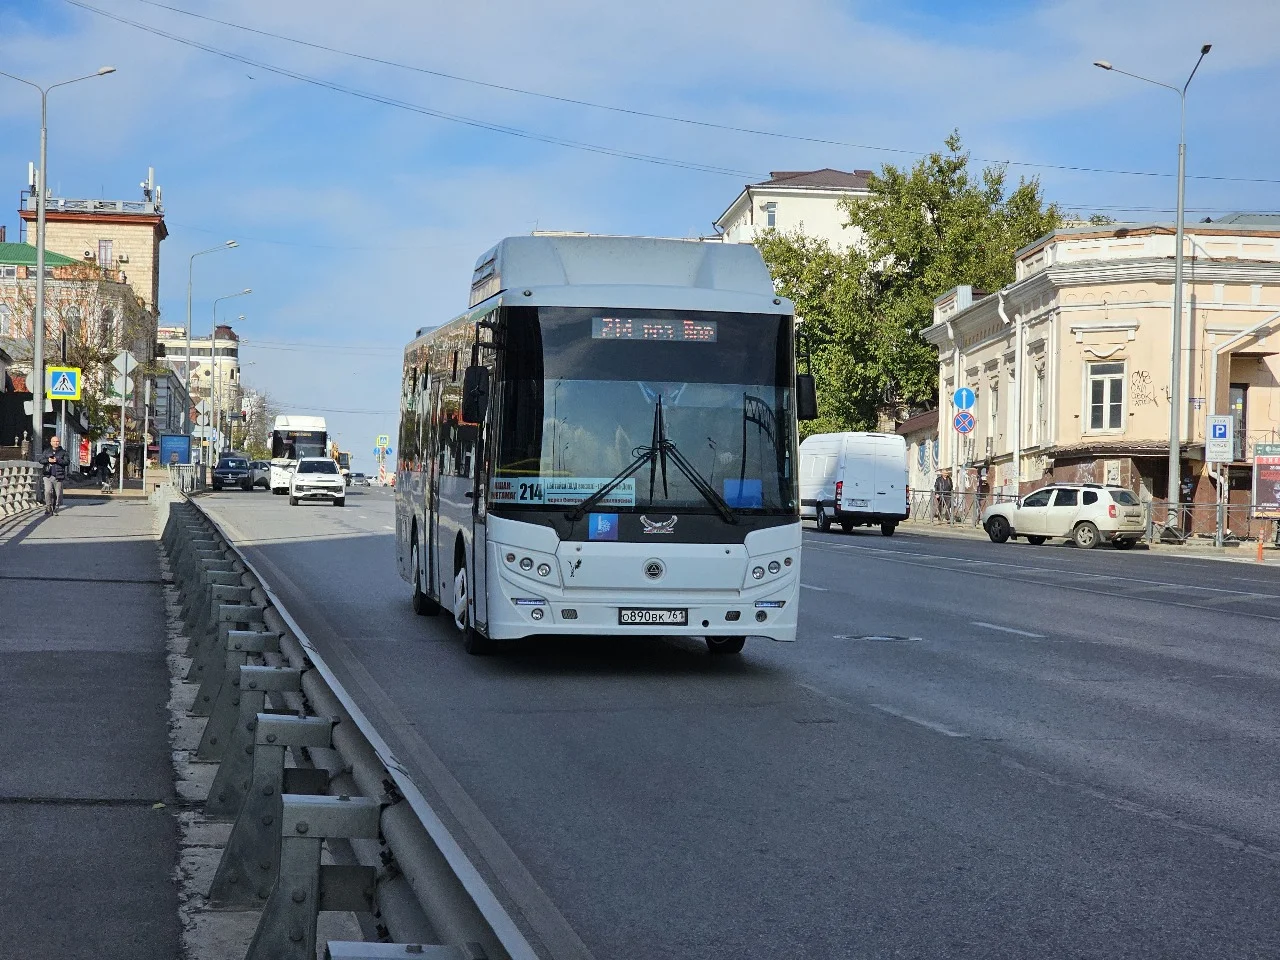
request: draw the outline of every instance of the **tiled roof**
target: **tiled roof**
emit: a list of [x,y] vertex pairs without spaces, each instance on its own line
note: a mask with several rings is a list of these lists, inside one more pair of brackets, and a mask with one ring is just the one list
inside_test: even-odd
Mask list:
[[900,435],[905,435],[923,429],[937,428],[940,413],[936,409],[914,415],[898,425],[895,432]]
[[[0,243],[0,264],[36,267],[37,251],[34,245],[23,243]],[[46,267],[67,266],[76,264],[80,262],[72,258],[46,250],[45,255]]]
[[811,171],[772,171],[769,179],[754,186],[775,186],[866,190],[871,170],[858,170],[848,172],[827,168]]

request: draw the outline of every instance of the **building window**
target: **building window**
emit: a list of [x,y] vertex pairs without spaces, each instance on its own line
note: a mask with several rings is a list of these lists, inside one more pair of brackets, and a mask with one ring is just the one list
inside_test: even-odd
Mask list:
[[98,240],[98,265],[104,269],[111,267],[113,262],[113,240]]
[[1035,376],[1033,401],[1034,409],[1034,417],[1032,425],[1032,431],[1031,446],[1041,446],[1045,434],[1045,421],[1046,417],[1045,400],[1045,373],[1043,369],[1038,369]]
[[114,314],[111,308],[108,307],[103,309],[100,319],[99,332],[100,345],[104,347],[110,347],[113,343],[113,334]]
[[1088,363],[1087,402],[1089,431],[1115,431],[1123,429],[1125,368],[1124,362]]
[[766,226],[770,228],[776,227],[776,202],[768,202],[765,204],[766,222]]
[[13,327],[11,308],[6,304],[0,303],[0,337],[14,338],[18,335]]
[[987,436],[994,441],[997,435],[998,425],[999,403],[999,387],[998,383],[993,382],[990,386],[988,394],[988,415]]
[[66,308],[64,315],[64,329],[70,338],[77,341],[81,339],[81,314],[78,306],[71,305]]

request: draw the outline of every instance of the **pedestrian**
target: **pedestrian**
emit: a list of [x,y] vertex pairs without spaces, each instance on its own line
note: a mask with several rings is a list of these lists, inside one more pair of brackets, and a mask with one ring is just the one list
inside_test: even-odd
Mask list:
[[110,478],[110,463],[111,457],[106,447],[101,447],[93,460],[93,464],[96,470],[96,476],[101,488],[103,492],[109,492]]
[[55,435],[41,455],[41,461],[43,465],[43,481],[46,515],[52,515],[61,504],[64,482],[69,465],[69,458],[66,451],[62,449],[60,438]]
[[940,521],[944,515],[949,523],[951,515],[951,496],[953,488],[949,470],[943,469],[936,478],[934,485],[934,505],[935,521]]

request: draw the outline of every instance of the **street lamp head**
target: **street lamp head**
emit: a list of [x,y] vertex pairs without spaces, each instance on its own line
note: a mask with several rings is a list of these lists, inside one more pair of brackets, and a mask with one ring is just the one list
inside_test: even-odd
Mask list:
[[1102,69],[1109,71],[1113,69],[1113,65],[1109,61],[1103,60],[1098,60],[1093,62],[1093,65]]
[[100,76],[111,74],[117,71],[114,66],[104,65],[97,70],[97,75]]
[[252,288],[245,288],[241,293],[245,295],[253,293]]
[[1212,44],[1204,44],[1201,49],[1201,56],[1206,55],[1212,49]]
[[227,240],[224,245],[229,248],[234,248],[238,247],[238,242],[235,240]]

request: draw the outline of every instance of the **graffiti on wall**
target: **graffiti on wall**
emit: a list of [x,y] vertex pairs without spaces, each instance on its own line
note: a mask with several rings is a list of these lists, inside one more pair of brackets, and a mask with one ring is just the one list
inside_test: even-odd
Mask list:
[[1150,371],[1142,370],[1134,370],[1130,377],[1130,404],[1135,407],[1147,405],[1155,405],[1157,401]]

